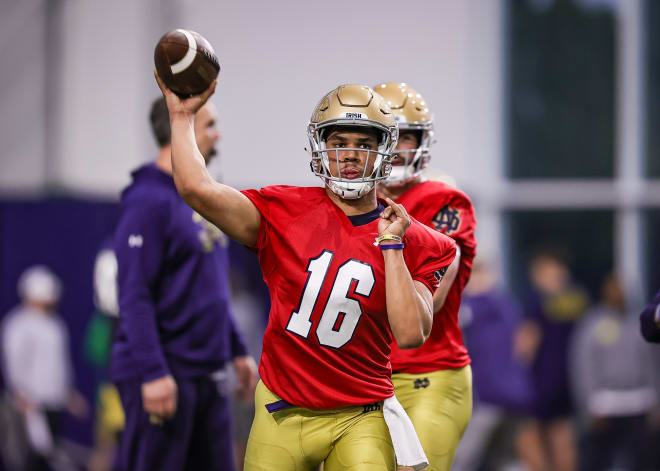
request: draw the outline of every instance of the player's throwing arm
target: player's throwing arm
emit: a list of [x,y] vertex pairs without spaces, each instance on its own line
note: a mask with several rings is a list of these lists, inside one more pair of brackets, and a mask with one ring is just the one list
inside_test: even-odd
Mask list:
[[192,208],[217,226],[226,234],[238,242],[250,246],[256,245],[260,221],[260,214],[250,200],[238,191],[213,179],[206,168],[205,162],[197,146],[194,131],[195,114],[215,91],[217,80],[213,82],[209,88],[199,95],[183,99],[167,88],[155,70],[154,72],[157,82],[166,99],[169,112],[172,137],[172,164],[174,180],[179,194]]

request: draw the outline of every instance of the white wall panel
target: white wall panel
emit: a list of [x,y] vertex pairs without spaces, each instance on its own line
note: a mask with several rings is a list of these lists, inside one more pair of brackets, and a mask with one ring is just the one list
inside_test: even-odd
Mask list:
[[[219,56],[222,68],[220,84],[215,99],[220,111],[223,136],[221,165],[226,181],[240,187],[281,183],[316,185],[317,181],[308,170],[308,158],[303,149],[307,144],[305,128],[313,107],[325,93],[339,84],[352,82],[371,84],[381,81],[406,81],[422,93],[436,115],[437,141],[430,169],[436,173],[449,173],[462,180],[467,170],[468,112],[473,111],[466,106],[471,86],[469,60],[480,56],[470,53],[469,47],[480,47],[480,41],[467,40],[473,35],[480,37],[482,32],[469,24],[473,19],[470,3],[454,1],[399,2],[394,0],[360,1],[339,0],[329,3],[294,1],[267,2],[247,1],[242,2],[192,1],[181,0],[183,16],[182,26],[198,30],[212,42]],[[480,73],[490,73],[481,66]]]
[[56,123],[60,146],[54,178],[64,187],[77,192],[113,195],[129,180],[128,172],[140,162],[154,157],[156,151],[150,132],[147,117],[149,104],[154,95],[152,90],[153,48],[162,28],[162,7],[168,2],[119,0],[111,2],[96,1],[71,1],[63,3],[62,24],[63,37],[61,71],[61,94],[58,119]]
[[33,193],[42,189],[46,184],[46,160],[48,153],[45,142],[45,64],[46,27],[44,12],[44,1],[27,0],[18,2],[3,2],[0,15],[0,89],[0,100],[2,104],[0,116],[0,190],[3,194],[12,193]]
[[[436,115],[437,142],[430,171],[452,174],[463,188],[471,183],[473,153],[483,155],[474,142],[484,136],[473,125],[488,125],[493,112],[482,112],[500,90],[492,81],[494,60],[483,60],[493,36],[480,12],[498,10],[499,2],[426,1],[403,4],[395,0],[337,1],[325,4],[294,0],[276,2],[196,0],[100,1],[69,0],[57,3],[57,18],[46,18],[58,30],[56,56],[47,61],[39,55],[47,10],[42,2],[32,2],[43,12],[31,19],[34,56],[20,58],[23,74],[15,78],[4,66],[0,72],[4,85],[11,74],[12,82],[0,92],[13,116],[5,113],[0,128],[4,148],[0,186],[36,189],[47,184],[75,193],[114,195],[128,182],[128,171],[156,154],[147,119],[149,103],[159,94],[152,76],[153,48],[162,33],[177,26],[196,29],[214,44],[222,66],[220,86],[214,100],[220,110],[221,158],[214,168],[228,182],[241,188],[281,183],[318,185],[319,181],[308,170],[306,123],[319,97],[342,82],[374,83],[386,80],[404,80],[423,93]],[[2,63],[14,60],[18,54],[4,39],[0,51]],[[50,129],[44,134],[42,117],[46,101],[54,106],[49,116]],[[43,74],[52,76],[51,96],[44,98]],[[481,87],[477,101],[473,99],[475,87]],[[45,141],[53,147],[45,152]],[[7,20],[17,29],[16,20]]]

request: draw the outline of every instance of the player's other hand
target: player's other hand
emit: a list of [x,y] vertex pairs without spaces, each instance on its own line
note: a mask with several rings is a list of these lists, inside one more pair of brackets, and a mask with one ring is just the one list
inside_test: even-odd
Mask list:
[[208,89],[198,95],[183,99],[177,95],[166,86],[159,76],[156,69],[154,69],[154,75],[158,85],[162,92],[166,100],[167,106],[171,117],[176,114],[193,115],[203,106],[214,92],[217,84],[217,79],[212,82]]
[[142,392],[143,406],[146,412],[155,416],[168,419],[175,415],[177,407],[177,387],[176,383],[171,375],[167,375],[151,381],[142,383]]
[[[378,225],[378,230],[379,236],[389,234],[402,237],[411,223],[410,217],[405,209],[402,205],[396,203],[389,198],[386,198],[386,202],[388,203],[388,207],[384,209],[380,216],[381,218]],[[382,241],[383,244],[391,242],[389,241]]]
[[250,355],[236,357],[233,361],[233,365],[236,372],[237,380],[237,394],[243,401],[252,401],[257,382],[257,368],[254,360]]

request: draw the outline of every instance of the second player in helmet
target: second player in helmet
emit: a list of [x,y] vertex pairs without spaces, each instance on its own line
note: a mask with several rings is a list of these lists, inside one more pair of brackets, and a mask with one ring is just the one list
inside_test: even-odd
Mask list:
[[414,218],[433,229],[454,238],[460,250],[460,259],[455,260],[443,283],[455,275],[454,284],[441,286],[434,294],[434,316],[432,332],[424,345],[417,349],[404,351],[392,344],[393,381],[397,396],[413,423],[429,460],[431,470],[449,470],[457,447],[470,419],[472,407],[472,378],[469,358],[458,324],[458,314],[462,291],[469,279],[476,250],[475,228],[476,224],[472,203],[464,193],[444,183],[426,180],[422,173],[430,158],[430,147],[433,141],[433,117],[423,97],[405,83],[392,82],[378,84],[374,88],[385,100],[391,108],[399,127],[399,140],[392,161],[392,173],[378,185],[379,196],[390,198],[403,205]]
[[[437,288],[439,275],[455,257],[454,241],[411,220],[403,207],[391,201],[379,206],[374,184],[388,175],[390,155],[396,143],[397,127],[388,106],[371,88],[360,85],[343,85],[325,95],[314,110],[308,126],[312,157],[311,170],[323,180],[325,188],[274,186],[240,192],[213,180],[207,172],[191,131],[195,111],[214,90],[183,101],[159,83],[169,105],[173,142],[172,161],[177,188],[187,202],[234,239],[256,250],[271,297],[271,313],[264,337],[260,369],[261,380],[256,391],[256,412],[250,435],[244,470],[312,470],[323,461],[326,471],[349,469],[356,471],[394,470],[396,465],[392,441],[385,422],[384,407],[392,402],[394,390],[390,375],[390,345],[393,341],[405,349],[420,345],[430,332],[432,316],[432,292]],[[421,465],[425,460],[421,452],[405,465]]]

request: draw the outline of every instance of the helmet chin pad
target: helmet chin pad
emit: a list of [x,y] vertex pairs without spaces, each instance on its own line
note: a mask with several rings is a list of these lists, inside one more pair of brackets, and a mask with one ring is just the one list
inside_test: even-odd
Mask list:
[[423,170],[427,165],[430,158],[427,146],[414,149],[396,151],[396,153],[403,161],[403,165],[392,165],[392,169],[384,182],[385,185],[395,185],[405,183],[420,176]]
[[353,183],[345,181],[335,181],[326,179],[326,186],[334,193],[344,199],[358,199],[371,191],[374,187],[374,181],[358,182]]
[[384,183],[386,184],[395,183],[400,183],[404,182],[410,178],[409,166],[405,165],[399,165],[397,166],[392,166],[390,174]]

